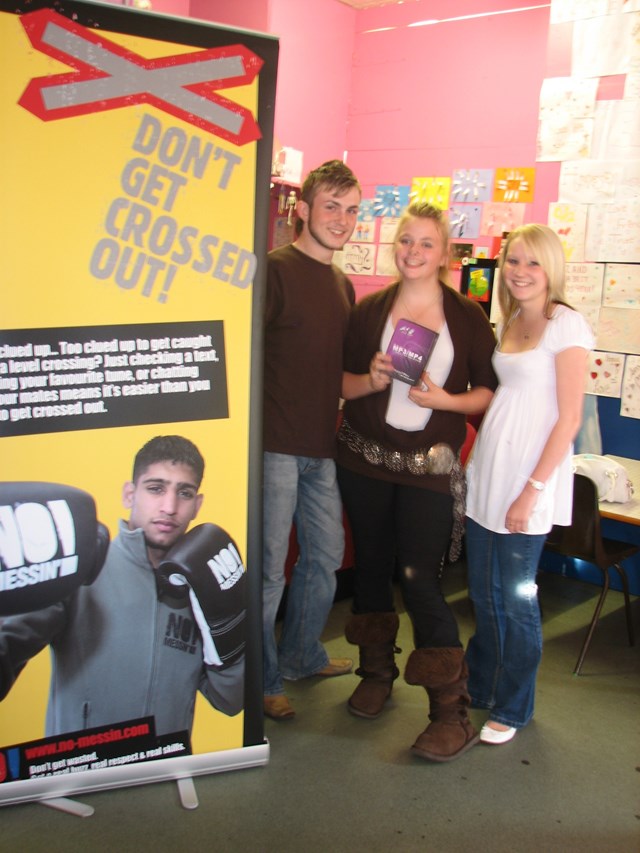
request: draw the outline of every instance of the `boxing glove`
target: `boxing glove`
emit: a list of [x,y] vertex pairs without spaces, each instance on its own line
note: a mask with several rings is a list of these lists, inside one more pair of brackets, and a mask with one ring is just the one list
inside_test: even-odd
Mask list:
[[206,664],[222,668],[232,665],[242,658],[245,648],[245,624],[246,612],[245,593],[246,571],[236,545],[227,532],[213,523],[205,523],[192,528],[172,548],[158,566],[159,578],[168,580],[171,584],[188,587],[191,606],[202,635],[204,660]]
[[74,487],[52,483],[32,482],[0,482],[0,617],[37,610],[64,600],[81,585],[91,584],[96,578],[104,562],[109,542],[109,531],[97,521],[95,502],[89,494]]

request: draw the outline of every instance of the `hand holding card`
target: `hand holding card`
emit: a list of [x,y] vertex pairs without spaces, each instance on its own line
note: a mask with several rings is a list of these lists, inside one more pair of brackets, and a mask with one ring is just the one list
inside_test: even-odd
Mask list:
[[438,338],[438,333],[410,320],[400,319],[397,323],[386,352],[391,356],[393,368],[392,377],[413,386],[419,383],[423,372],[426,368]]

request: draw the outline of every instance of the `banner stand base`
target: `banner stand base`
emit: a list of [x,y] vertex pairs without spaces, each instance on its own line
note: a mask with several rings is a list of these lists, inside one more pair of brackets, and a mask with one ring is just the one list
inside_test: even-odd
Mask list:
[[200,805],[192,776],[176,779],[181,805],[186,809],[191,810],[195,809]]
[[45,799],[39,801],[41,804],[53,809],[79,817],[89,817],[93,815],[95,810],[93,807],[73,800],[65,797]]

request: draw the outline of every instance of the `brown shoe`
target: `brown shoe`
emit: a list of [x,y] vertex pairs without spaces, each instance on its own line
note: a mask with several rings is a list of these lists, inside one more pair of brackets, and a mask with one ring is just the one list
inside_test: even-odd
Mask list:
[[295,717],[295,712],[285,694],[278,694],[274,695],[264,695],[263,702],[264,715],[278,721],[289,719]]
[[312,674],[315,676],[322,677],[333,677],[347,674],[351,672],[353,667],[353,662],[351,659],[341,658],[330,658],[325,666],[320,670]]

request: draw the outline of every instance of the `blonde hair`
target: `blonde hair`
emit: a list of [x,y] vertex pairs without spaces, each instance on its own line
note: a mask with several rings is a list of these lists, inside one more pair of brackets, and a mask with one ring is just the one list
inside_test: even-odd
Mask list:
[[535,259],[546,275],[548,284],[547,297],[543,312],[545,317],[551,317],[552,306],[559,303],[567,305],[565,298],[565,258],[563,246],[556,232],[546,225],[532,223],[521,226],[510,232],[500,255],[498,266],[500,273],[498,292],[499,304],[503,320],[503,330],[507,328],[513,320],[519,308],[517,300],[512,295],[506,285],[502,273],[507,258],[514,243],[520,242],[527,253]]
[[449,220],[444,211],[426,202],[413,202],[406,209],[399,220],[394,237],[394,245],[398,240],[402,231],[410,219],[429,219],[434,222],[438,230],[442,243],[445,260],[439,269],[439,280],[444,284],[451,286],[451,281],[448,263],[449,251]]

